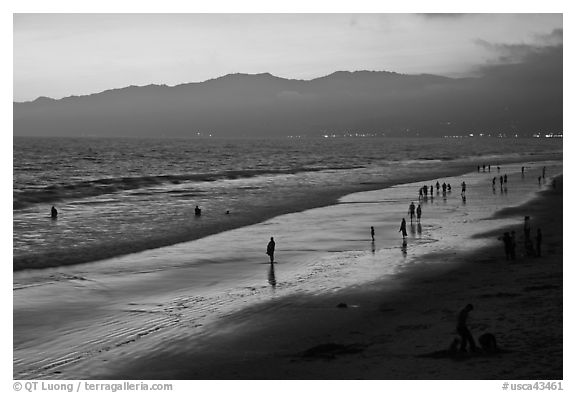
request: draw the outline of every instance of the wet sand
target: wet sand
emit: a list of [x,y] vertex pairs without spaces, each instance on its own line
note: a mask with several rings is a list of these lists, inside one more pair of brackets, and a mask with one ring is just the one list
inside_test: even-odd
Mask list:
[[[193,347],[179,341],[180,348],[149,356],[115,372],[109,371],[106,377],[134,378],[144,375],[148,378],[191,379],[518,379],[562,379],[562,319],[562,215],[557,215],[557,207],[562,205],[562,183],[560,178],[556,188],[541,192],[538,198],[519,207],[503,210],[494,218],[532,216],[532,229],[540,227],[544,235],[542,257],[525,256],[519,235],[517,260],[506,261],[502,244],[494,244],[464,255],[438,252],[426,256],[427,264],[420,264],[398,276],[394,282],[378,282],[321,296],[296,295],[264,306],[256,306],[237,315],[217,327],[223,333],[215,334]],[[478,354],[461,354],[449,357],[445,352],[455,336],[456,314],[468,303],[474,303],[469,325],[474,337],[489,331],[495,335],[502,352],[494,355]],[[523,225],[519,222],[508,228],[521,235]],[[485,233],[479,237],[494,238],[501,230],[496,233]],[[347,308],[336,307],[341,303],[347,303]]]
[[[293,231],[277,240],[278,264],[270,267],[264,254],[248,251],[257,245],[243,242],[247,228],[170,249],[172,256],[148,252],[76,270],[55,269],[52,284],[38,283],[34,275],[19,275],[19,290],[15,291],[15,377],[177,379],[337,379],[360,378],[383,379],[419,379],[562,378],[562,220],[549,220],[551,211],[562,199],[561,192],[551,192],[511,213],[486,220],[486,214],[529,198],[536,189],[532,168],[529,182],[520,187],[519,166],[509,167],[511,184],[507,193],[490,191],[488,174],[472,173],[463,177],[470,186],[466,203],[460,199],[459,181],[452,180],[452,195],[426,202],[422,227],[411,226],[406,249],[398,242],[397,225],[419,185],[411,184],[384,190],[350,195],[335,206],[284,216],[248,229],[248,238],[267,239],[267,233],[282,233],[281,228],[307,228],[314,224],[317,232]],[[453,339],[456,314],[467,303],[475,303],[470,327],[476,336],[485,331],[494,333],[505,352],[495,357],[444,358],[437,351],[445,350]],[[503,246],[492,236],[476,236],[493,228],[517,224],[520,235],[523,214],[534,216],[533,229],[541,220],[544,237],[544,258],[520,258],[512,264],[503,260]],[[213,245],[242,244],[232,257]],[[218,259],[211,269],[200,269],[201,264],[190,264],[190,255],[206,264]],[[372,249],[368,234],[371,223],[376,227],[377,241]],[[116,274],[104,274],[106,263],[116,268]],[[142,268],[134,275],[134,257]],[[393,214],[401,205],[403,213]]]

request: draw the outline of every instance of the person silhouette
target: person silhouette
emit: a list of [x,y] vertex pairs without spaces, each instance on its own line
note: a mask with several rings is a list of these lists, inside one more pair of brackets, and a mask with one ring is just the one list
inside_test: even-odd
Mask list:
[[375,231],[373,226],[371,226],[371,234],[372,242],[376,241],[375,240]]
[[52,219],[56,219],[58,215],[58,213],[57,209],[53,206],[51,208],[51,217]]
[[503,180],[506,185],[507,181],[507,174],[506,175],[505,173],[504,178]]
[[402,233],[403,238],[405,238],[407,236],[406,221],[403,217],[402,219],[401,224],[399,231],[400,232]]
[[197,205],[194,210],[195,217],[196,216],[201,216],[201,210],[198,205]]
[[274,262],[275,242],[273,237],[271,237],[269,242],[267,246],[267,249],[266,254],[269,255],[270,261],[271,263],[275,263]]
[[538,183],[540,187],[541,184],[541,176],[538,177]]
[[421,219],[422,210],[421,207],[422,206],[419,204],[416,210],[417,220],[419,223]]
[[410,217],[411,223],[413,219],[415,214],[415,206],[414,202],[410,202],[412,203],[409,206],[409,210],[408,212]]
[[465,352],[468,343],[472,352],[476,352],[477,348],[472,335],[467,325],[467,321],[469,314],[474,308],[472,304],[467,304],[464,309],[461,310],[458,316],[457,329],[456,329],[461,338],[460,352]]
[[461,194],[464,195],[466,191],[466,183],[463,181],[461,185],[461,190],[462,188]]
[[436,183],[436,189],[437,193],[439,193],[440,185],[438,181]]

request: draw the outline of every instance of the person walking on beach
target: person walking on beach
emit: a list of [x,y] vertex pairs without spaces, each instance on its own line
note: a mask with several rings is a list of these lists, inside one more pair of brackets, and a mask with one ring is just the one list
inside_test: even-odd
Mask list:
[[463,181],[461,185],[462,189],[461,194],[464,195],[466,191],[466,183]]
[[507,184],[507,174],[505,174],[504,177],[504,183]]
[[419,223],[420,221],[422,212],[421,205],[419,204],[416,210],[417,220]]
[[503,184],[503,176],[500,176],[500,180],[499,178],[500,182],[500,185],[502,190]]
[[447,194],[446,193],[447,186],[445,182],[444,184],[443,182],[442,187],[443,194]]
[[541,176],[538,177],[538,183],[540,187],[541,184]]
[[451,192],[451,185],[449,182],[447,186],[448,192]]
[[541,255],[541,250],[542,236],[541,229],[539,228],[537,229],[536,242],[536,253],[537,257],[540,257]]
[[461,310],[458,316],[457,329],[456,329],[461,338],[461,342],[460,349],[461,352],[466,352],[467,343],[468,345],[469,343],[471,352],[476,352],[477,348],[472,335],[470,331],[467,326],[467,321],[469,314],[473,309],[473,304],[467,304],[464,309]]
[[52,219],[56,219],[58,215],[58,213],[57,209],[53,206],[51,208],[51,217]]
[[522,175],[524,175],[524,173],[525,167],[523,166],[522,165],[521,170]]
[[494,190],[496,182],[496,177],[493,177],[492,182],[492,187]]
[[412,222],[415,214],[415,207],[414,202],[411,202],[410,206],[409,207],[409,213],[408,211],[410,218],[411,222]]
[[372,242],[376,241],[375,240],[375,231],[373,226],[371,226],[371,234]]
[[403,217],[402,219],[401,225],[399,231],[400,233],[401,231],[404,240],[405,237],[406,239],[407,234],[406,223],[406,221]]
[[269,242],[267,246],[267,249],[266,254],[269,255],[270,261],[271,263],[275,263],[274,262],[275,242],[273,237],[271,237]]
[[491,172],[491,165],[488,165],[488,171]]
[[439,192],[440,185],[438,181],[436,183],[436,190],[438,194]]

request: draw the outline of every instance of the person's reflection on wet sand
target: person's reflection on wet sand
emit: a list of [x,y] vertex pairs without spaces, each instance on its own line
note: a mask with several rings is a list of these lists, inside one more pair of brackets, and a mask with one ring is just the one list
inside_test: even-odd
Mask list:
[[271,263],[269,268],[268,277],[268,282],[274,289],[275,287],[277,282],[276,281],[274,266],[275,265]]
[[418,223],[417,226],[417,232],[420,236],[421,238],[422,232],[422,227],[421,223]]
[[401,248],[403,256],[405,259],[407,256],[407,242],[405,238],[402,243],[402,247]]
[[414,224],[412,222],[410,225],[410,231],[412,236],[414,236],[416,233],[416,228]]
[[373,240],[371,243],[371,250],[372,254],[375,254],[375,243]]

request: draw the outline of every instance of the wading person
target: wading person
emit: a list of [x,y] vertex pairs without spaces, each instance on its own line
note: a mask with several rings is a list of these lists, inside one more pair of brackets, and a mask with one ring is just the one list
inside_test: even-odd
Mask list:
[[52,219],[56,219],[58,215],[58,213],[57,209],[53,206],[51,208],[51,217]]

